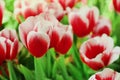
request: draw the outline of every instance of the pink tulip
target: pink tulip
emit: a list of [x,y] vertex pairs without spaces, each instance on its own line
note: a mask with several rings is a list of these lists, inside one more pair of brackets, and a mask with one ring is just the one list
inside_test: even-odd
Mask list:
[[46,2],[43,0],[30,0],[32,1],[26,0],[16,0],[14,4],[14,9],[15,7],[14,13],[16,17],[16,18],[20,23],[20,16],[23,16],[25,19],[29,17],[30,16],[35,16],[43,12],[46,5]]
[[98,72],[90,77],[89,80],[119,80],[120,78],[120,73],[117,72],[111,69],[107,68],[106,67],[103,71],[99,72]]
[[119,13],[120,13],[120,0],[113,0],[113,5],[115,10]]
[[25,20],[25,22],[21,23],[19,27],[20,37],[20,38],[22,42],[30,52],[33,56],[38,57],[40,57],[44,55],[47,51],[49,49],[50,41],[49,33],[50,33],[53,26],[53,25],[57,23],[57,21],[55,17],[54,16],[47,13],[42,13],[39,15],[34,17],[30,17]]
[[98,70],[112,63],[119,58],[120,51],[120,47],[115,47],[115,48],[113,47],[114,45],[113,39],[105,34],[104,34],[100,37],[95,37],[88,40],[82,44],[80,50],[79,49],[80,53],[80,56],[83,62],[89,66],[91,68],[95,70]]
[[0,49],[2,57],[0,55],[1,59],[6,59],[11,60],[15,59],[16,56],[20,48],[20,45],[18,40],[16,31],[15,30],[5,29],[1,31],[0,34],[0,47],[1,51]]
[[98,21],[96,25],[93,29],[93,35],[91,36],[101,36],[103,34],[107,34],[109,36],[110,35],[112,26],[110,21],[107,19],[103,17],[101,17]]
[[3,0],[0,0],[0,27],[2,25],[3,13],[4,4]]
[[72,31],[71,26],[65,26],[61,24],[59,24],[53,28],[52,31],[52,32],[50,36],[51,40],[51,45],[50,43],[51,47],[54,47],[56,51],[62,54],[63,54],[67,53],[70,48],[71,48],[73,40],[72,39]]
[[86,6],[87,7],[83,7],[78,10],[77,9],[69,13],[69,23],[72,25],[73,31],[77,36],[82,37],[83,37],[89,34],[93,29],[98,20],[99,16],[99,12],[97,8],[96,7],[92,7],[90,8]]

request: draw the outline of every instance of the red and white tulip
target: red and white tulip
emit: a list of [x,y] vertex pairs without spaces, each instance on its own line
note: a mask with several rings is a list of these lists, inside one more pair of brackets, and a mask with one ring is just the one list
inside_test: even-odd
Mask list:
[[45,8],[46,4],[47,3],[43,0],[30,0],[32,1],[26,0],[16,0],[14,4],[14,9],[15,7],[14,13],[16,17],[16,18],[20,23],[21,21],[20,20],[20,16],[23,16],[25,19],[29,17],[30,16],[35,16],[43,12]]
[[92,37],[93,36],[101,36],[103,34],[107,34],[109,36],[110,35],[112,26],[110,21],[107,19],[103,17],[101,17],[98,21],[96,25],[93,29]]
[[52,32],[50,36],[51,40],[51,47],[54,47],[56,51],[62,54],[66,54],[71,47],[73,42],[73,39],[72,30],[71,26],[67,26],[60,24],[57,25],[57,26],[52,29]]
[[119,58],[120,52],[120,47],[114,47],[114,44],[113,39],[105,34],[104,34],[100,37],[95,37],[88,40],[84,42],[81,46],[79,51],[80,53],[80,57],[85,64],[86,64],[91,68],[95,70],[98,70],[112,63]]
[[1,53],[0,57],[1,61],[5,60],[6,59],[11,60],[15,59],[16,56],[19,51],[21,46],[20,45],[18,39],[17,34],[15,30],[5,29],[1,31],[0,34],[0,49]]
[[25,22],[21,23],[19,27],[20,37],[20,38],[22,42],[30,52],[33,56],[38,57],[40,57],[44,55],[47,51],[49,49],[50,41],[49,33],[50,33],[53,26],[53,25],[57,23],[57,21],[55,17],[54,16],[47,13],[43,13],[39,15],[34,17],[30,17],[25,20]]
[[78,1],[79,3],[79,0],[58,0],[58,1],[62,6],[64,10],[68,7],[73,8]]
[[48,12],[54,15],[55,15],[56,18],[60,21],[63,17],[65,13],[65,12],[62,7],[58,2],[53,2],[49,3],[46,9],[46,12]]
[[111,69],[107,68],[106,67],[103,71],[99,72],[98,72],[90,77],[89,80],[119,80],[120,78],[120,73],[117,72]]
[[72,25],[73,31],[78,37],[83,37],[89,34],[93,29],[99,18],[99,12],[98,8],[94,7],[91,7],[91,8],[87,6],[85,7],[83,7],[78,10],[77,9],[73,11],[70,12],[68,16],[70,17],[68,17],[69,19],[69,23]]

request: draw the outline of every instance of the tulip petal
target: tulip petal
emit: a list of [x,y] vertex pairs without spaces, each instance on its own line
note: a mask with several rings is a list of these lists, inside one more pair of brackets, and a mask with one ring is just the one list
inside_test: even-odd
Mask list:
[[13,40],[15,41],[11,44],[10,57],[9,59],[12,59],[10,60],[15,59],[16,56],[18,52],[18,46],[19,48],[18,41],[19,40]]
[[110,64],[117,60],[120,56],[120,47],[116,47],[112,50],[111,55],[111,56],[109,64]]
[[34,17],[30,17],[28,18],[27,18],[25,22],[21,23],[19,27],[20,38],[24,45],[27,47],[27,36],[30,31],[33,30],[34,24]]
[[11,41],[15,41],[13,40],[17,39],[17,34],[15,30],[5,29],[0,32],[0,36],[7,38],[5,39],[10,39]]
[[48,35],[44,33],[40,33],[32,31],[28,34],[27,40],[27,44],[29,45],[27,45],[29,50],[31,53],[33,55],[37,57],[40,57],[44,55],[47,51],[49,47],[50,39],[49,41],[49,36]]
[[5,42],[5,38],[1,37],[0,38],[0,64],[2,64],[2,63],[5,59],[6,47]]
[[69,16],[69,21],[72,26],[74,32],[77,36],[82,37],[83,37],[88,34],[87,29],[88,31],[88,23],[89,23],[87,18],[84,17],[86,16],[79,16],[79,15],[74,13],[70,13]]

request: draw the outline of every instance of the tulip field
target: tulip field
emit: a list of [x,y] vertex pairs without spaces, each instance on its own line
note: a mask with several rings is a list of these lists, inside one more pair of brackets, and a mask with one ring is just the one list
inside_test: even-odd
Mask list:
[[120,0],[0,0],[0,80],[120,80]]

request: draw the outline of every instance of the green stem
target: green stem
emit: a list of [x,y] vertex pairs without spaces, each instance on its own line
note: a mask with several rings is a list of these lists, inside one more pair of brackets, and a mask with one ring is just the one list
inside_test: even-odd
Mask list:
[[42,63],[42,58],[38,58],[34,57],[34,61],[35,71],[35,76],[36,80],[45,80],[45,74],[43,70]]
[[64,61],[64,56],[61,55],[59,59],[59,65],[62,72],[62,74],[65,80],[69,80],[69,78],[66,67]]
[[47,55],[47,74],[50,79],[51,76],[51,72],[52,74],[51,67],[52,69],[51,62],[51,52],[49,50],[46,55]]
[[17,80],[16,74],[13,67],[12,61],[9,61],[8,59],[7,64],[10,77],[10,80]]

